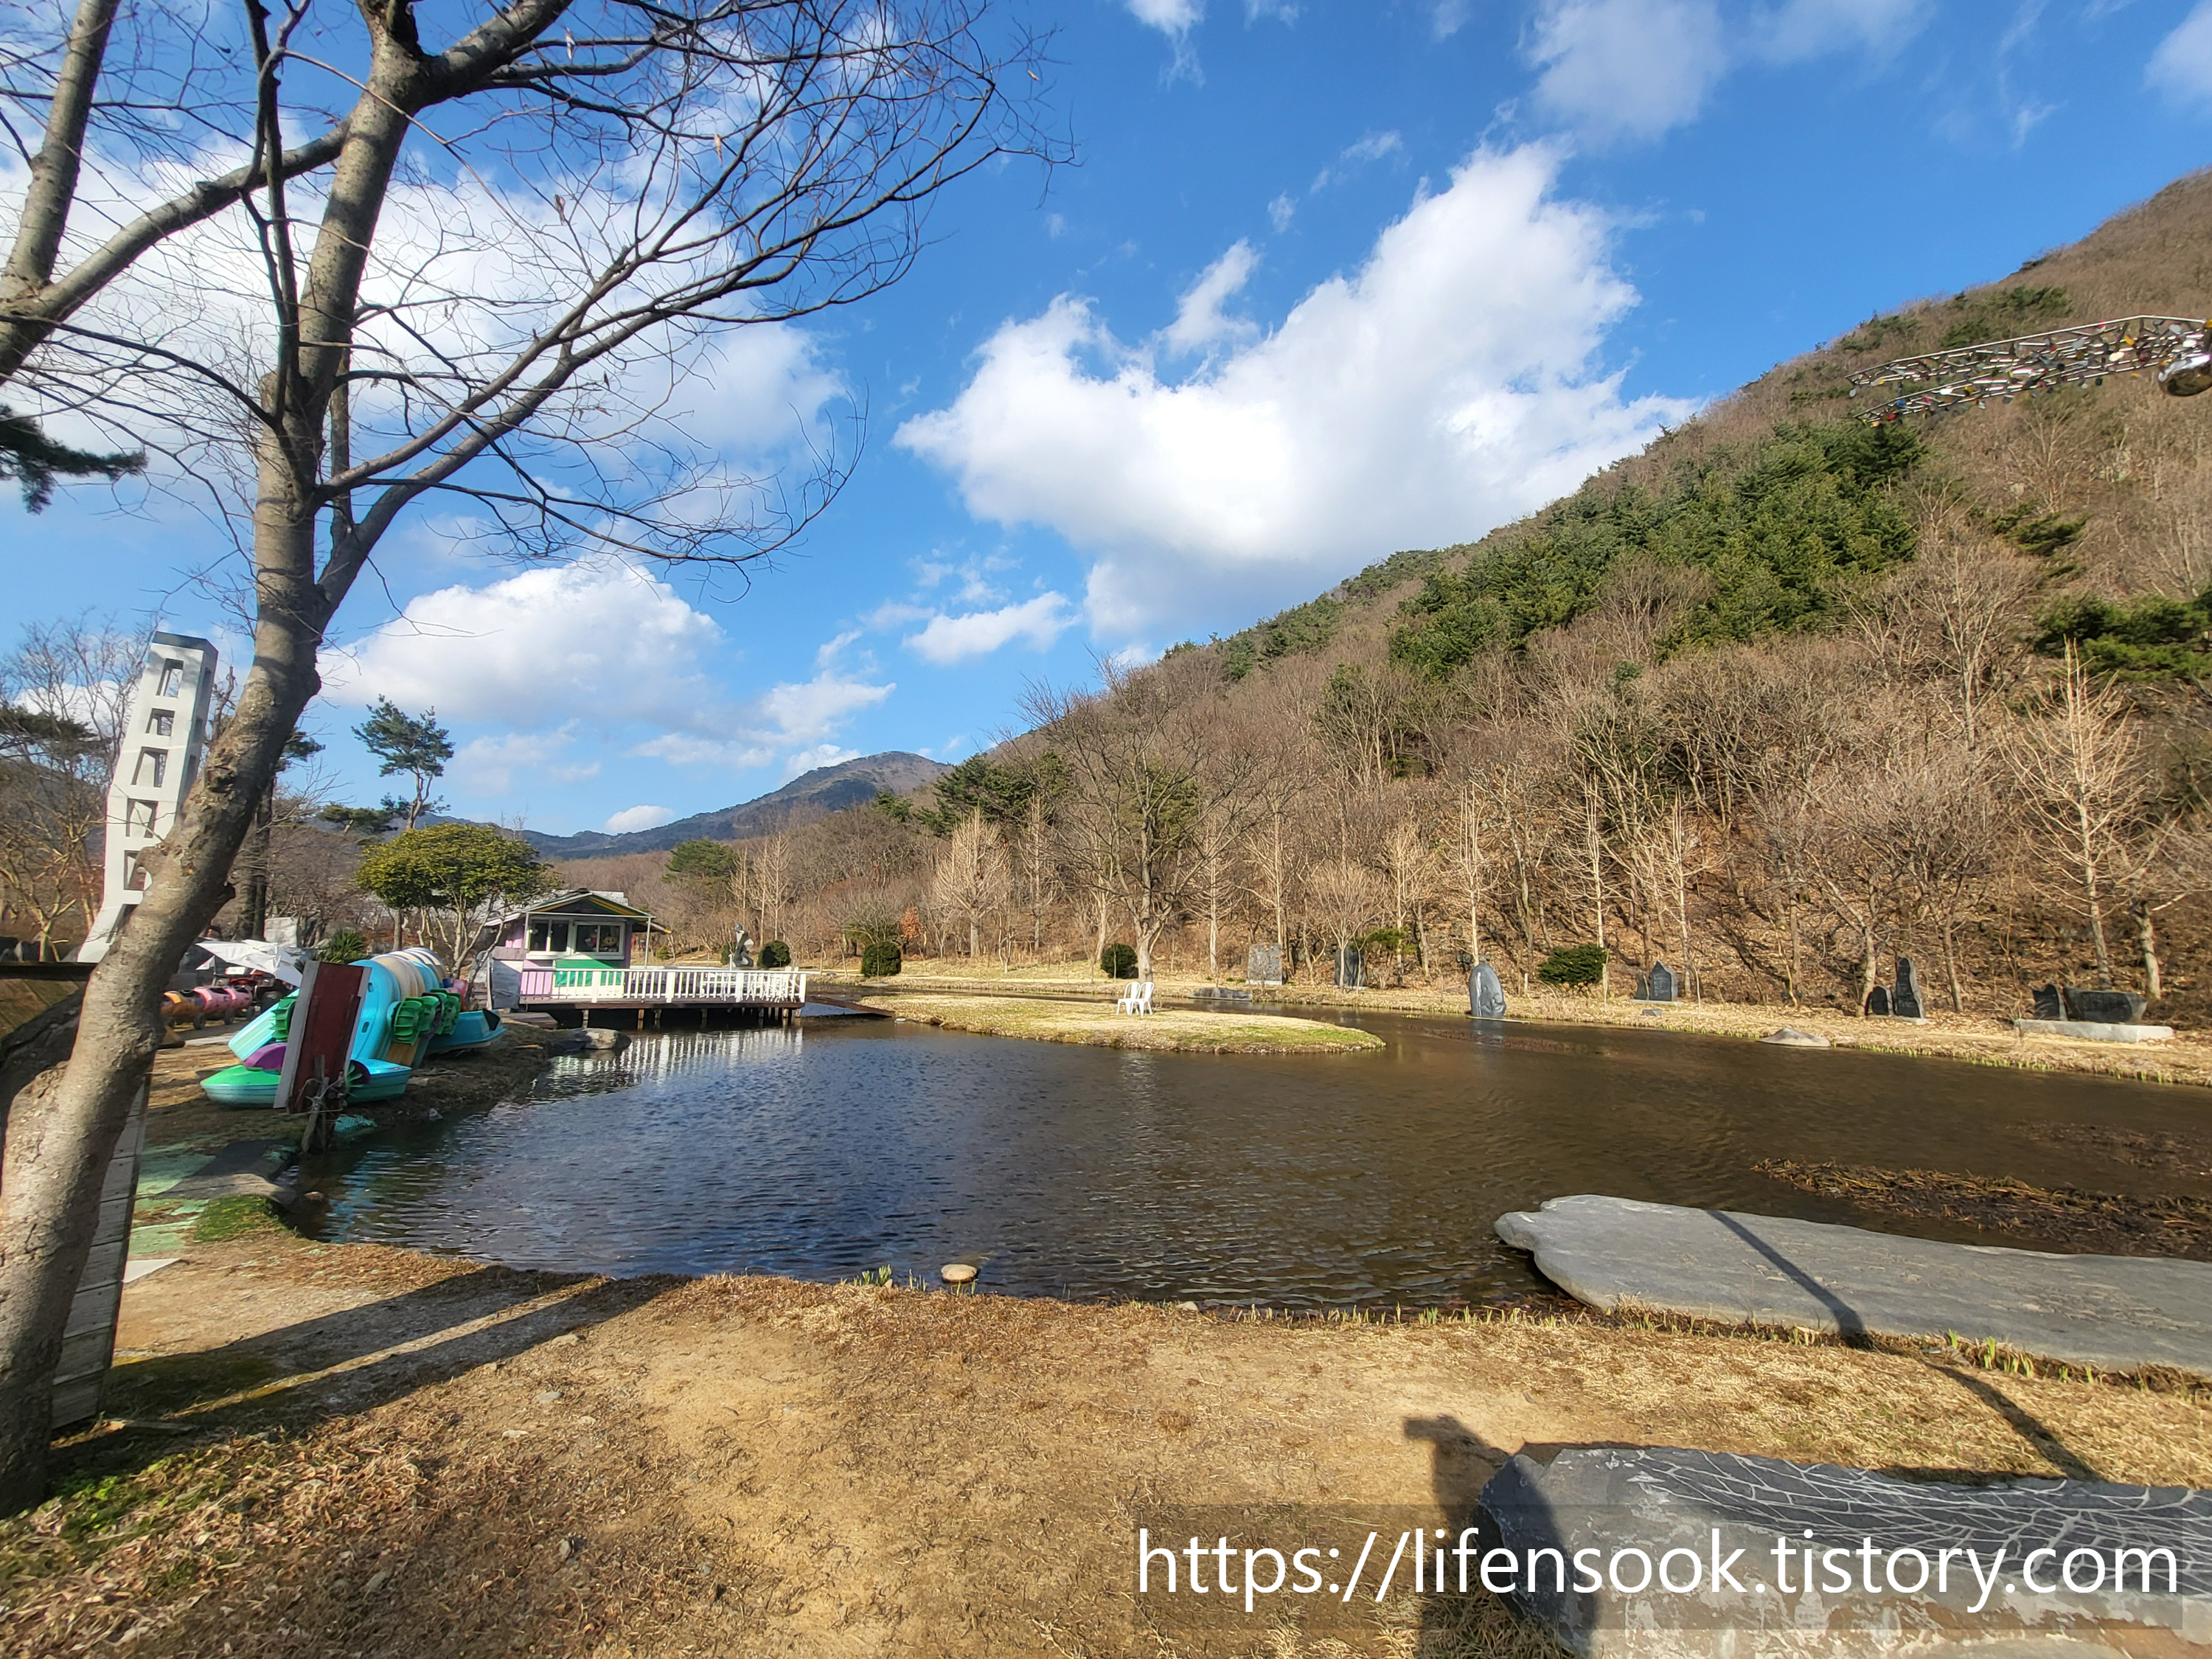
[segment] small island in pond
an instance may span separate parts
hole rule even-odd
[[[1062,1000],[884,992],[862,998],[861,1006],[953,1030],[1040,1041],[1142,1049],[1225,1054],[1348,1053],[1382,1049],[1382,1040],[1370,1033],[1327,1022],[1295,1018],[1164,1008],[1145,1015],[1118,1014],[1111,1003]]]

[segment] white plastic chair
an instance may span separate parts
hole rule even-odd
[[[1145,981],[1131,985],[1129,990],[1115,1004],[1117,1013],[1149,1014],[1152,1011],[1152,1000],[1154,986],[1152,981]]]

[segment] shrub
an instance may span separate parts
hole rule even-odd
[[[790,966],[792,960],[791,949],[786,942],[780,940],[770,940],[763,946],[759,957],[759,965],[763,969],[785,969]]]
[[[1102,953],[1100,962],[1101,969],[1108,977],[1122,980],[1134,980],[1137,970],[1137,956],[1133,945],[1117,943],[1108,945]]]
[[[897,975],[902,968],[902,954],[898,945],[881,942],[872,942],[864,947],[861,961],[861,971],[865,977],[878,977]]]
[[[1549,985],[1565,987],[1583,987],[1597,983],[1603,975],[1607,958],[1606,948],[1593,942],[1563,946],[1553,951],[1537,969],[1538,979]]]
[[[368,956],[370,946],[366,938],[356,930],[349,927],[337,930],[319,948],[317,953],[322,963],[349,963]]]

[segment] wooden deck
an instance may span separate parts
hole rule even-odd
[[[718,968],[582,968],[526,967],[520,969],[520,1002],[523,1008],[573,1011],[586,1014],[602,1010],[653,1011],[686,1009],[705,1015],[724,1010],[732,1014],[773,1018],[794,1012],[805,1000],[806,973],[793,969],[748,969]]]

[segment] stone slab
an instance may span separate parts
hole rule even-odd
[[[2022,1034],[2053,1036],[2093,1041],[2115,1042],[2137,1042],[2170,1039],[2174,1036],[2173,1028],[2163,1024],[2124,1024],[2057,1019],[2016,1018],[2013,1023]]]
[[[1482,1546],[1504,1551],[1491,1585],[1583,1656],[1981,1652],[2160,1652],[2212,1638],[2212,1493],[2082,1480],[2026,1480],[1978,1486],[1895,1478],[1858,1469],[1669,1448],[1586,1447],[1516,1455],[1486,1485],[1477,1501]],[[2170,1550],[2173,1566],[2156,1559],[2147,1594],[2133,1553]],[[1562,1578],[1544,1551],[1587,1566]],[[2124,1587],[2114,1588],[2116,1560],[2129,1571]]]
[[[1795,1028],[1784,1027],[1763,1036],[1758,1040],[1764,1043],[1802,1048],[1826,1048],[1832,1046],[1830,1040],[1823,1036]]]
[[[122,1282],[128,1285],[176,1263],[181,1257],[142,1257],[129,1259],[125,1266]]]
[[[1583,1194],[1548,1200],[1540,1210],[1501,1215],[1494,1229],[1505,1243],[1533,1253],[1539,1271],[1578,1300],[1609,1311],[1628,1304],[1729,1323],[1937,1340],[1950,1333],[2062,1362],[2118,1371],[2164,1365],[2212,1377],[2212,1264],[2165,1259],[2058,1254],[1935,1242],[1834,1224]]]

